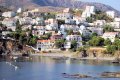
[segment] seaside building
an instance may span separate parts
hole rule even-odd
[[[67,35],[66,39],[66,43],[64,45],[65,48],[71,48],[70,45],[72,41],[77,41],[77,48],[81,46],[82,46],[82,37],[79,35]]]
[[[42,51],[46,51],[54,48],[55,41],[53,40],[38,40],[37,43],[37,49]]]
[[[112,43],[113,41],[114,43],[115,38],[119,37],[119,32],[105,32],[102,37],[105,39],[110,39]]]

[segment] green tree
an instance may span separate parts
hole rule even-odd
[[[80,52],[81,52],[85,50],[85,47],[80,47],[76,50]]]
[[[71,43],[71,47],[72,51],[76,51],[77,47],[77,41],[73,40]]]
[[[55,46],[58,48],[62,48],[64,46],[65,40],[63,39],[59,40],[56,40],[55,42]]]
[[[34,38],[30,38],[29,42],[27,43],[32,46],[36,45],[37,41],[37,39],[33,37]]]
[[[97,33],[92,33],[90,37],[93,38],[94,36],[98,36]]]
[[[104,39],[100,37],[95,36],[89,41],[89,45],[92,46],[103,46],[104,44]]]
[[[116,46],[114,45],[108,45],[107,48],[107,53],[112,54],[116,51]]]
[[[73,34],[73,30],[71,29],[66,31],[67,33],[67,35],[69,35]]]
[[[104,42],[104,44],[105,46],[110,45],[113,43],[109,40],[111,39],[106,39]]]
[[[118,51],[120,48],[120,42],[119,38],[116,38],[114,42],[113,41],[113,45],[115,45]]]
[[[19,20],[16,22],[16,32],[21,33],[22,29],[22,25],[20,25]]]
[[[88,23],[92,23],[94,20],[95,19],[91,17],[87,17],[86,20]]]
[[[113,32],[114,30],[114,28],[109,25],[102,26],[104,27],[104,32]]]

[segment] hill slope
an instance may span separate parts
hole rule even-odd
[[[113,10],[118,14],[120,15],[120,12],[114,9],[110,6],[99,3],[87,2],[83,2],[75,0],[0,0],[0,5],[12,8],[16,8],[24,6],[22,7],[26,8],[41,7],[45,6],[60,7],[67,7],[74,8],[72,7],[76,8],[80,8],[82,9],[87,5],[92,5],[96,7],[96,8],[101,10],[104,11],[109,10]]]

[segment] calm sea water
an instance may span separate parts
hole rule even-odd
[[[11,64],[5,61],[1,61],[0,64],[0,80],[120,80],[120,78],[99,78],[99,77],[102,72],[109,71],[113,72],[120,71],[120,65],[116,64],[112,64],[108,62],[103,61],[91,60],[90,61],[86,60],[55,60],[51,58],[43,57],[34,57],[30,60],[22,60],[15,62],[16,61],[11,61]],[[62,75],[62,73],[75,74],[79,73],[84,74],[95,77],[95,78],[78,79],[68,78],[64,78]]]

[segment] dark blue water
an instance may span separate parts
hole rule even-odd
[[[19,62],[14,62],[13,60],[11,63],[12,63],[12,65],[9,64],[9,63],[6,63],[6,61],[2,61],[2,62],[0,62],[0,80],[120,80],[120,78],[117,79],[117,78],[99,78],[101,73],[106,71],[111,71],[112,72],[120,71],[120,65],[112,64],[108,62],[105,62],[105,61],[54,60],[50,58],[33,58],[32,60],[29,61],[22,61],[23,62],[19,61]],[[96,77],[97,78],[71,79],[71,78],[65,78],[62,76],[62,73],[76,74],[77,73],[85,74],[90,76]],[[15,69],[15,66],[17,66],[18,68]],[[12,65],[15,65],[15,66],[12,66]]]

